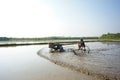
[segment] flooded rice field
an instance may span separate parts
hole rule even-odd
[[[68,51],[61,53],[55,52],[57,53],[51,53],[49,52],[49,48],[47,47],[45,47],[39,50],[38,55],[43,57],[51,61],[56,64],[66,67],[68,67],[73,70],[75,70],[82,73],[95,77],[99,78],[97,79],[106,80],[120,80],[120,75],[119,77],[120,73],[120,42],[89,42],[85,44],[90,47],[90,52],[88,53],[79,53],[76,55],[72,52]],[[68,45],[64,46],[65,48],[67,47],[72,48],[70,47],[77,49],[77,44],[73,44],[75,45]]]
[[[67,68],[63,67],[60,66],[50,62],[50,61],[45,59],[41,57],[37,54],[38,50],[39,50],[44,47],[48,47],[48,45],[34,45],[30,46],[18,46],[14,47],[16,46],[9,47],[11,46],[7,47],[0,47],[0,80],[100,80],[91,76],[88,76],[84,74],[80,73],[76,71],[71,70]]]
[[[49,53],[49,50],[48,45],[41,45],[21,46],[12,46],[0,47],[0,80],[105,80],[103,79],[110,80],[120,80],[120,42],[89,42],[85,44],[90,48],[90,52],[88,53],[79,53],[76,55],[72,52],[68,51],[61,53]],[[77,44],[72,44],[74,45],[64,45],[64,48],[76,48],[77,50]]]

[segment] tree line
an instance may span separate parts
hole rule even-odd
[[[49,37],[35,38],[14,38],[4,37],[0,37],[0,41],[34,41],[47,40],[79,40],[80,38],[87,39],[98,39],[98,37]]]
[[[120,39],[120,33],[108,33],[106,34],[101,35],[103,36],[97,37],[67,37],[59,36],[47,37],[33,38],[20,38],[6,37],[0,37],[0,41],[34,41],[47,40],[79,40],[80,38],[87,39]]]
[[[108,34],[104,34],[99,38],[102,39],[120,39],[120,33],[106,33]]]

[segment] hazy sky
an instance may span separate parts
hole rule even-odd
[[[3,36],[8,37],[38,37],[57,36],[69,36],[67,37],[74,36],[81,36],[79,37],[88,36],[101,36],[102,34],[110,32],[111,33],[116,33],[120,32],[120,0],[0,0],[0,36],[3,37]]]

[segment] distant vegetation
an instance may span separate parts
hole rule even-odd
[[[102,39],[117,39],[118,40],[119,39],[120,41],[120,33],[106,33],[108,34],[104,34],[99,38]]]
[[[0,41],[41,41],[54,40],[79,40],[80,38],[87,39],[95,39],[99,41],[102,41],[107,40],[105,41],[114,40],[120,40],[120,33],[109,33],[105,34],[101,35],[103,36],[97,37],[64,37],[60,36],[56,37],[57,36],[52,37],[48,37],[36,38],[18,38],[4,37],[0,37]]]
[[[10,40],[10,38],[4,37],[0,37],[0,41],[6,41]]]
[[[50,37],[36,38],[12,38],[4,37],[0,37],[0,41],[34,41],[47,40],[79,40],[80,38],[87,39],[98,39],[98,37]]]

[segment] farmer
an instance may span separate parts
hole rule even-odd
[[[85,49],[85,44],[82,38],[81,38],[79,42],[78,43],[78,50],[83,49]]]

